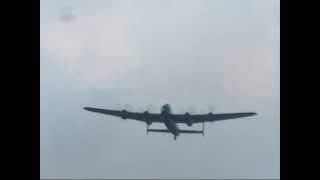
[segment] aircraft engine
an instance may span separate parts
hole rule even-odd
[[[187,113],[185,113],[186,124],[190,127],[191,125],[192,127],[192,121],[190,117],[190,115],[187,111]]]
[[[153,123],[149,120],[151,119],[148,119],[149,112],[148,111],[144,111],[144,117],[145,115],[147,125],[151,125]]]
[[[128,119],[126,118],[127,112],[126,110],[122,110],[122,114],[121,115],[122,119]]]

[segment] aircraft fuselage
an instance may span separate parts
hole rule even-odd
[[[166,105],[163,105],[161,112],[161,119],[164,123],[167,128],[175,137],[179,135],[179,129],[176,123],[174,122],[167,116],[171,114],[171,109],[169,104],[164,104]]]

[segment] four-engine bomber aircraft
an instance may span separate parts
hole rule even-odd
[[[120,117],[124,119],[132,119],[144,122],[147,124],[147,132],[153,132],[172,133],[174,136],[174,140],[181,133],[199,133],[204,135],[204,122],[210,122],[238,118],[246,117],[258,114],[254,112],[230,113],[218,114],[214,114],[210,112],[206,114],[191,114],[187,112],[184,114],[172,114],[171,108],[169,104],[164,104],[161,109],[161,113],[150,113],[146,111],[142,113],[132,112],[125,110],[115,110],[103,109],[88,107],[84,107],[84,109],[90,111]],[[177,123],[184,123],[191,127],[195,123],[202,123],[202,130],[182,130],[178,128]],[[164,123],[167,129],[149,129],[149,126],[153,123]]]

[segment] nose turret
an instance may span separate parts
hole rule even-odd
[[[167,114],[171,113],[171,109],[169,104],[164,104],[162,107],[161,112],[164,113],[169,113]]]

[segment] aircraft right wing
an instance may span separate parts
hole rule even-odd
[[[252,112],[242,112],[240,113],[231,113],[215,114],[211,113],[205,114],[187,114],[189,113],[183,114],[174,114],[170,115],[171,120],[172,119],[177,123],[195,123],[210,122],[222,120],[232,119],[246,117],[255,115],[258,113]]]

